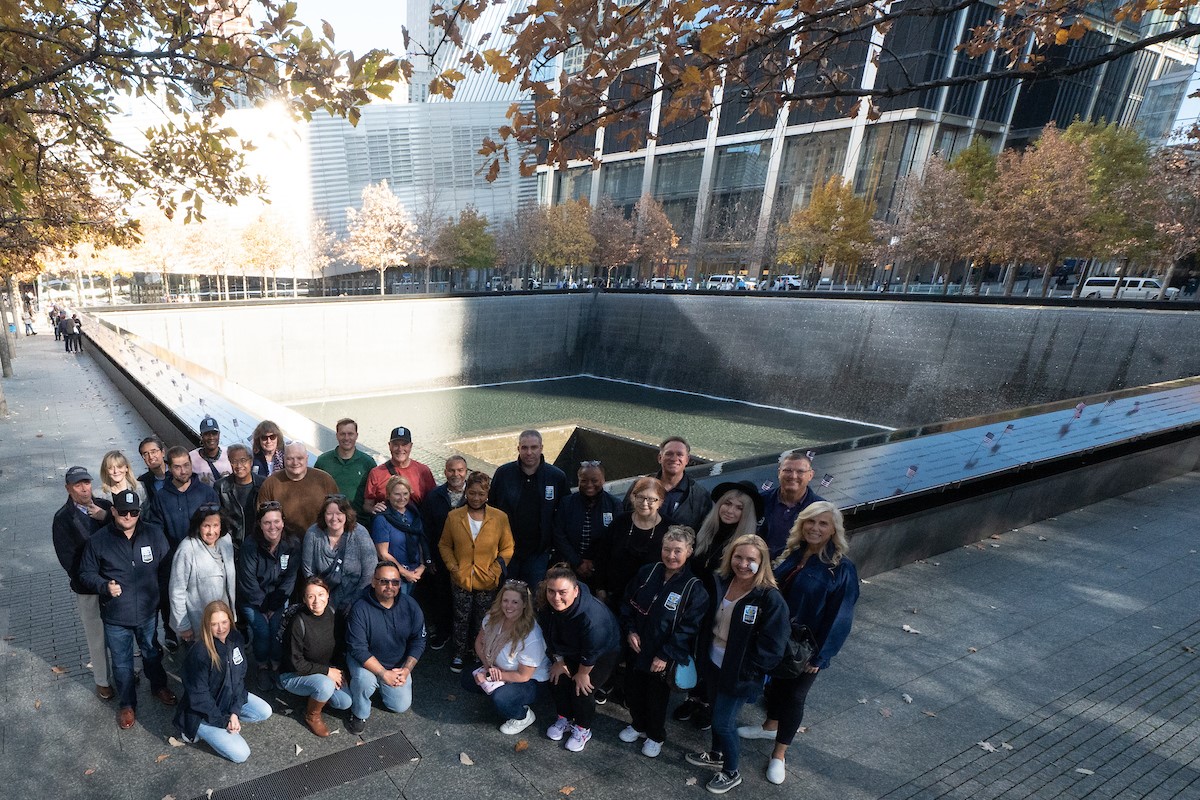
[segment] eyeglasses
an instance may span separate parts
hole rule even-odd
[[[638,495],[633,497],[633,501],[645,505],[652,505],[663,501],[656,495]]]
[[[598,460],[587,460],[579,462],[579,466],[581,469],[586,468],[593,468],[601,466],[602,461]]]
[[[221,509],[219,504],[209,502],[211,503],[205,503],[199,506],[197,510],[208,514],[219,513]]]
[[[275,511],[282,511],[281,502],[272,500],[270,501],[265,501],[258,504],[258,512]]]
[[[265,433],[260,435],[260,440],[267,441],[273,441],[277,439],[277,435],[273,433]]]
[[[379,585],[384,586],[398,586],[402,583],[400,579],[393,579],[377,578],[376,581]]]
[[[231,465],[243,465],[251,463],[251,459],[247,458],[241,458],[237,459],[231,459],[230,461]]]
[[[140,509],[131,509],[124,511],[116,511],[117,516],[125,516],[137,518],[140,514]]]
[[[331,494],[325,496],[324,502],[327,504],[331,502],[343,502],[347,500],[346,495],[339,493]]]
[[[509,579],[503,585],[503,589],[527,589],[528,585],[525,581],[513,579]]]

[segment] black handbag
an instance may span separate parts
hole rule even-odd
[[[811,632],[808,626],[792,624],[789,638],[785,644],[785,650],[783,658],[778,666],[770,673],[773,678],[786,679],[795,679],[801,677],[805,672],[815,652],[815,643]]]

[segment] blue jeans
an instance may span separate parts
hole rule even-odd
[[[350,678],[350,690],[352,714],[359,719],[367,719],[371,712],[371,698],[378,689],[385,707],[396,713],[402,713],[408,710],[412,702],[412,678],[411,674],[403,686],[393,687],[381,684],[377,676],[367,670],[353,658],[347,657]]]
[[[544,683],[530,680],[525,682],[507,683],[493,692],[489,697],[499,714],[506,720],[524,718],[528,709],[541,693]],[[460,674],[460,685],[466,691],[483,695],[483,690],[476,682],[472,670],[464,669]]]
[[[269,618],[261,612],[248,606],[243,606],[238,610],[246,621],[251,632],[251,641],[255,658],[259,665],[263,665],[270,661],[278,663],[282,656],[282,643],[277,640],[277,635],[279,631],[283,615],[282,609],[275,611]]]
[[[343,710],[351,707],[351,696],[345,689],[335,687],[334,681],[326,675],[317,674],[305,675],[299,675],[295,673],[282,673],[279,678],[281,687],[291,693],[304,697],[309,697],[320,702],[326,702],[335,709]]]
[[[723,754],[724,760],[724,772],[731,774],[738,771],[740,754],[740,740],[737,732],[738,716],[747,698],[728,694],[718,691],[720,668],[706,658],[702,662],[708,665],[707,679],[710,690],[709,698],[711,703],[712,721],[711,735],[712,749]]]
[[[250,748],[240,733],[230,733],[226,728],[200,723],[197,734],[197,738],[207,743],[219,755],[235,763],[241,763],[247,760],[250,754]],[[271,704],[252,693],[248,693],[247,701],[238,713],[239,721],[243,723],[252,723],[264,721],[272,715]]]
[[[106,645],[111,655],[113,678],[119,708],[137,708],[135,685],[134,656],[135,643],[142,655],[143,667],[152,691],[167,687],[167,676],[161,662],[161,654],[156,641],[157,614],[154,614],[138,626],[130,627],[105,623],[104,628]]]

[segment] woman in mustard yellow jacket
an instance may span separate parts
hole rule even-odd
[[[451,663],[451,672],[459,673],[502,579],[504,567],[513,556],[514,542],[507,515],[498,509],[487,505],[491,479],[485,473],[475,472],[467,477],[464,492],[465,505],[451,511],[447,518],[439,544],[439,550],[450,574],[454,611],[453,640],[455,654]]]

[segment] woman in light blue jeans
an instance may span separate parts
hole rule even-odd
[[[186,742],[202,740],[209,744],[218,755],[236,763],[246,762],[250,754],[249,746],[241,734],[241,722],[262,722],[272,715],[271,705],[260,698],[246,691],[245,682],[248,662],[244,640],[232,625],[233,613],[224,601],[212,601],[204,609],[200,626],[200,643],[189,650],[182,671],[184,690],[174,721]]]
[[[294,694],[309,698],[304,722],[317,736],[328,736],[330,732],[320,714],[326,704],[343,711],[351,706],[351,698],[346,690],[347,674],[337,665],[341,663],[343,647],[335,635],[335,611],[329,604],[329,586],[318,575],[307,579],[304,587],[303,606],[292,618],[285,633],[280,679],[282,688]]]

